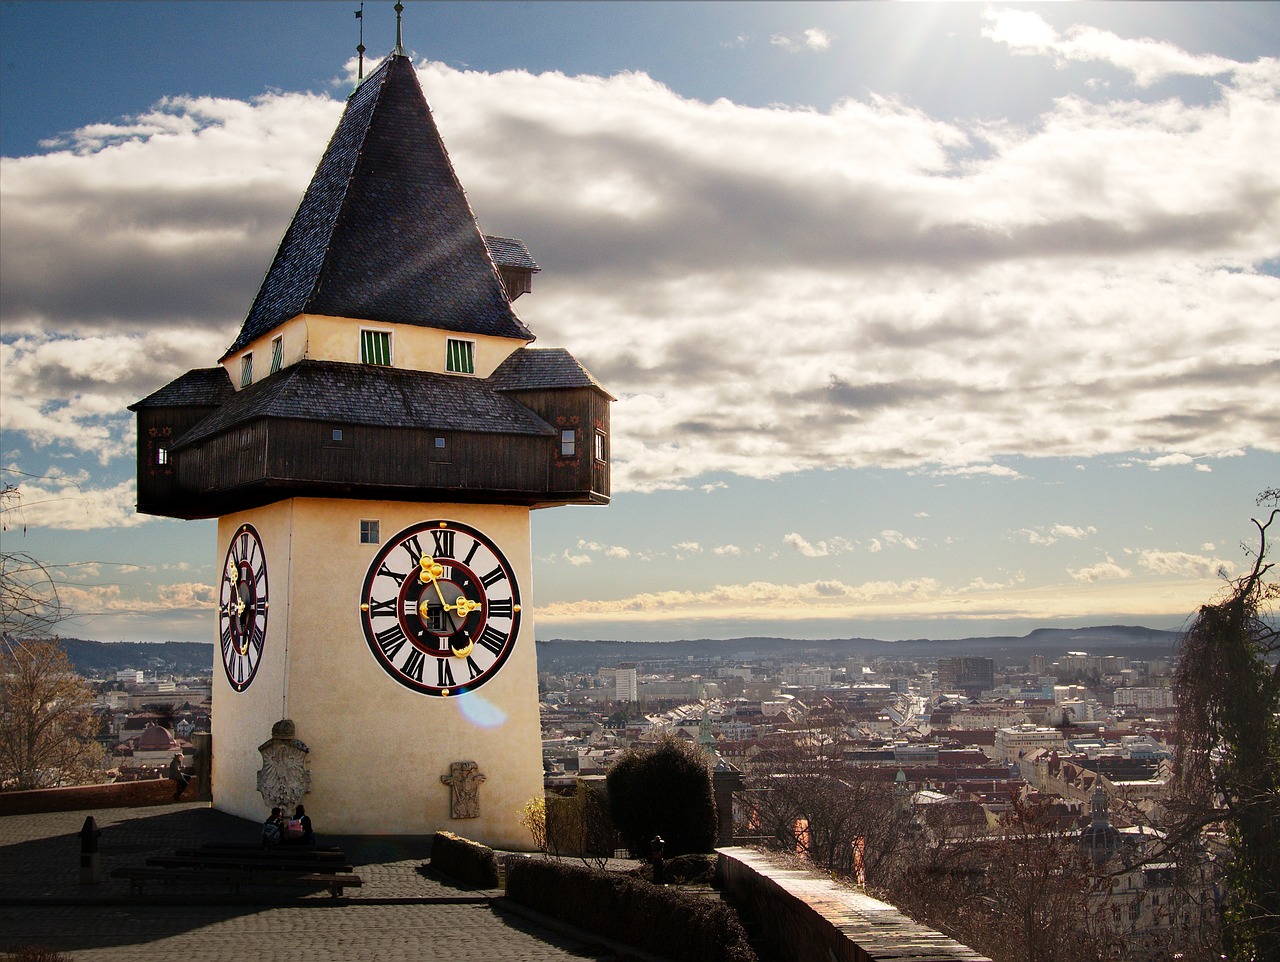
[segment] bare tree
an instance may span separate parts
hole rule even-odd
[[[1230,958],[1242,960],[1280,959],[1280,661],[1280,634],[1270,613],[1280,586],[1267,578],[1274,564],[1267,562],[1267,533],[1280,512],[1280,489],[1268,489],[1257,501],[1273,508],[1265,521],[1254,519],[1259,542],[1248,574],[1230,583],[1223,600],[1202,606],[1183,640],[1174,685],[1178,702],[1178,741],[1175,758],[1176,815],[1171,837],[1182,842],[1208,832],[1220,832],[1229,851],[1222,945]]]
[[[89,686],[74,670],[64,650],[57,641],[19,640],[6,633],[0,644],[0,790],[20,790],[89,782],[105,767],[105,754],[94,738],[98,724],[92,710],[93,695]]]

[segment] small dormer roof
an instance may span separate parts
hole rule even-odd
[[[306,313],[436,328],[455,332],[533,340],[533,335],[513,311],[497,268],[441,140],[411,60],[394,55],[386,59],[352,95],[238,335],[223,360],[296,315]]]

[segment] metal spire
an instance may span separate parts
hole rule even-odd
[[[363,42],[363,9],[364,3],[362,2],[359,10],[355,11],[355,17],[360,21],[359,34],[359,43],[357,49],[359,59],[358,64],[358,82],[363,80],[363,58],[366,48]]]
[[[401,16],[404,8],[403,3],[398,0],[394,7],[396,14],[396,42],[395,47],[392,53],[393,56],[406,56],[402,41]]]

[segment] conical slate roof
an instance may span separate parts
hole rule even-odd
[[[463,333],[533,339],[533,335],[512,310],[498,272],[440,138],[410,59],[391,55],[360,86],[351,97],[236,340],[223,359],[297,314],[308,313],[437,328]]]

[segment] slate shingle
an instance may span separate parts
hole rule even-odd
[[[332,421],[338,423],[390,427],[551,436],[555,429],[527,408],[496,392],[488,382],[474,378],[353,363],[304,360],[240,391],[200,423],[176,440],[174,447],[185,446],[261,418]]]
[[[541,390],[545,389],[591,387],[599,390],[611,399],[615,400],[569,351],[561,348],[523,348],[515,351],[495,370],[487,382],[497,391]]]
[[[135,411],[144,408],[183,406],[218,406],[231,398],[235,392],[226,370],[220,366],[189,371],[150,395],[128,406],[128,410]]]
[[[393,55],[375,70],[353,94],[236,339],[223,359],[301,312],[532,340],[534,336],[512,310],[496,267],[438,133],[410,59]]]

